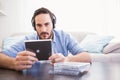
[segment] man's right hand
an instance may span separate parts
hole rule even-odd
[[[23,52],[19,52],[16,57],[14,61],[14,66],[15,70],[21,70],[31,68],[33,64],[37,61],[39,60],[36,58],[36,54],[32,52],[28,51],[21,51]]]

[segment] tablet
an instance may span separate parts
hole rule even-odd
[[[38,60],[49,60],[47,59],[51,56],[52,52],[51,40],[52,41],[51,39],[45,39],[43,40],[26,40],[25,42],[25,46],[26,50],[31,51],[35,53],[36,53],[36,58],[37,56]]]

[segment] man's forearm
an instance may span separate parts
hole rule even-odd
[[[14,69],[14,58],[12,58],[2,53],[0,53],[0,67],[5,68]]]
[[[90,54],[86,52],[81,52],[83,53],[80,53],[76,55],[71,55],[67,57],[67,60],[71,62],[90,62],[91,64],[91,58]]]

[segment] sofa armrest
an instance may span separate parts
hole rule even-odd
[[[106,46],[104,47],[103,52],[103,53],[107,54],[108,53],[120,53],[120,42],[111,42]]]
[[[92,63],[93,62],[120,62],[120,53],[112,53],[108,54],[91,54]]]

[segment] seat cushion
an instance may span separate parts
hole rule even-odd
[[[110,41],[113,39],[113,36],[97,35],[87,35],[80,44],[83,49],[89,52],[94,53],[100,53],[104,50],[103,49],[109,42]]]

